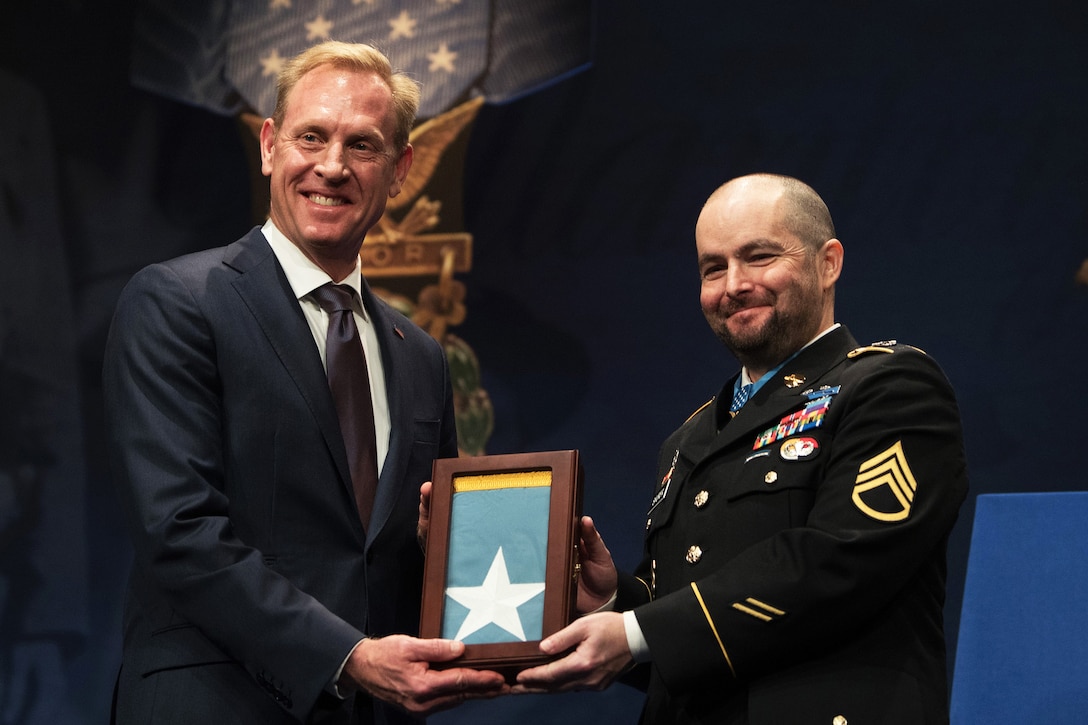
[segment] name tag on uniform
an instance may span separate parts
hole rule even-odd
[[[673,459],[669,469],[665,476],[664,476],[660,485],[652,500],[648,513],[652,512],[667,496],[671,483],[672,478],[678,458],[679,453],[678,448],[674,453]]]

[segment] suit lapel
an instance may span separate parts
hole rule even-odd
[[[362,298],[375,330],[381,353],[390,419],[390,436],[388,450],[379,480],[367,538],[368,546],[388,521],[398,496],[402,494],[400,483],[404,478],[413,438],[411,429],[413,418],[405,392],[405,385],[410,384],[410,376],[405,373],[413,369],[409,351],[410,346],[397,326],[388,308],[373,294],[365,278],[362,282]]]
[[[342,483],[353,501],[352,486],[345,447],[340,433],[338,419],[319,354],[312,340],[312,334],[294,294],[273,252],[259,229],[254,229],[245,237],[227,248],[223,262],[240,273],[233,286],[261,329],[311,411],[335,463]]]

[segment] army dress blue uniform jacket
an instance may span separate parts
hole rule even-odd
[[[817,340],[777,372],[731,420],[728,411],[733,381],[665,441],[659,456],[658,488],[647,518],[644,557],[636,576],[622,579],[617,608],[634,609],[652,655],[642,722],[771,725],[923,724],[948,722],[946,654],[943,626],[947,539],[968,489],[960,417],[951,387],[937,364],[916,348],[887,342],[861,348],[843,326]]]
[[[363,636],[418,631],[423,557],[415,537],[420,484],[430,478],[433,458],[457,455],[449,365],[438,343],[363,287],[363,301],[377,333],[385,373],[391,425],[389,446],[367,532],[359,520],[336,410],[313,335],[273,251],[258,228],[233,244],[151,266],[136,274],[121,295],[105,353],[104,382],[111,465],[134,542],[135,561],[124,613],[124,639],[116,708],[118,723],[414,723],[408,714],[359,694],[341,702],[330,692],[332,678],[354,644]]]

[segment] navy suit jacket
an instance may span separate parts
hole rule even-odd
[[[334,673],[361,636],[418,631],[423,556],[415,537],[419,485],[430,478],[433,459],[458,454],[447,358],[438,343],[370,292],[364,281],[363,301],[377,331],[385,371],[392,429],[369,532],[363,530],[354,504],[346,454],[333,401],[312,333],[274,253],[258,228],[233,244],[150,266],[137,273],[122,292],[106,346],[104,382],[111,465],[135,544],[135,561],[125,610],[122,672],[117,692],[117,718],[160,722],[405,722],[407,715],[361,695],[341,703],[327,692]]]

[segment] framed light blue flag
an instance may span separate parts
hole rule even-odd
[[[450,665],[496,669],[510,674],[548,660],[539,650],[539,641],[571,622],[576,592],[578,522],[581,515],[582,470],[576,450],[442,459],[434,461],[420,636],[461,640],[466,644],[465,655]]]

